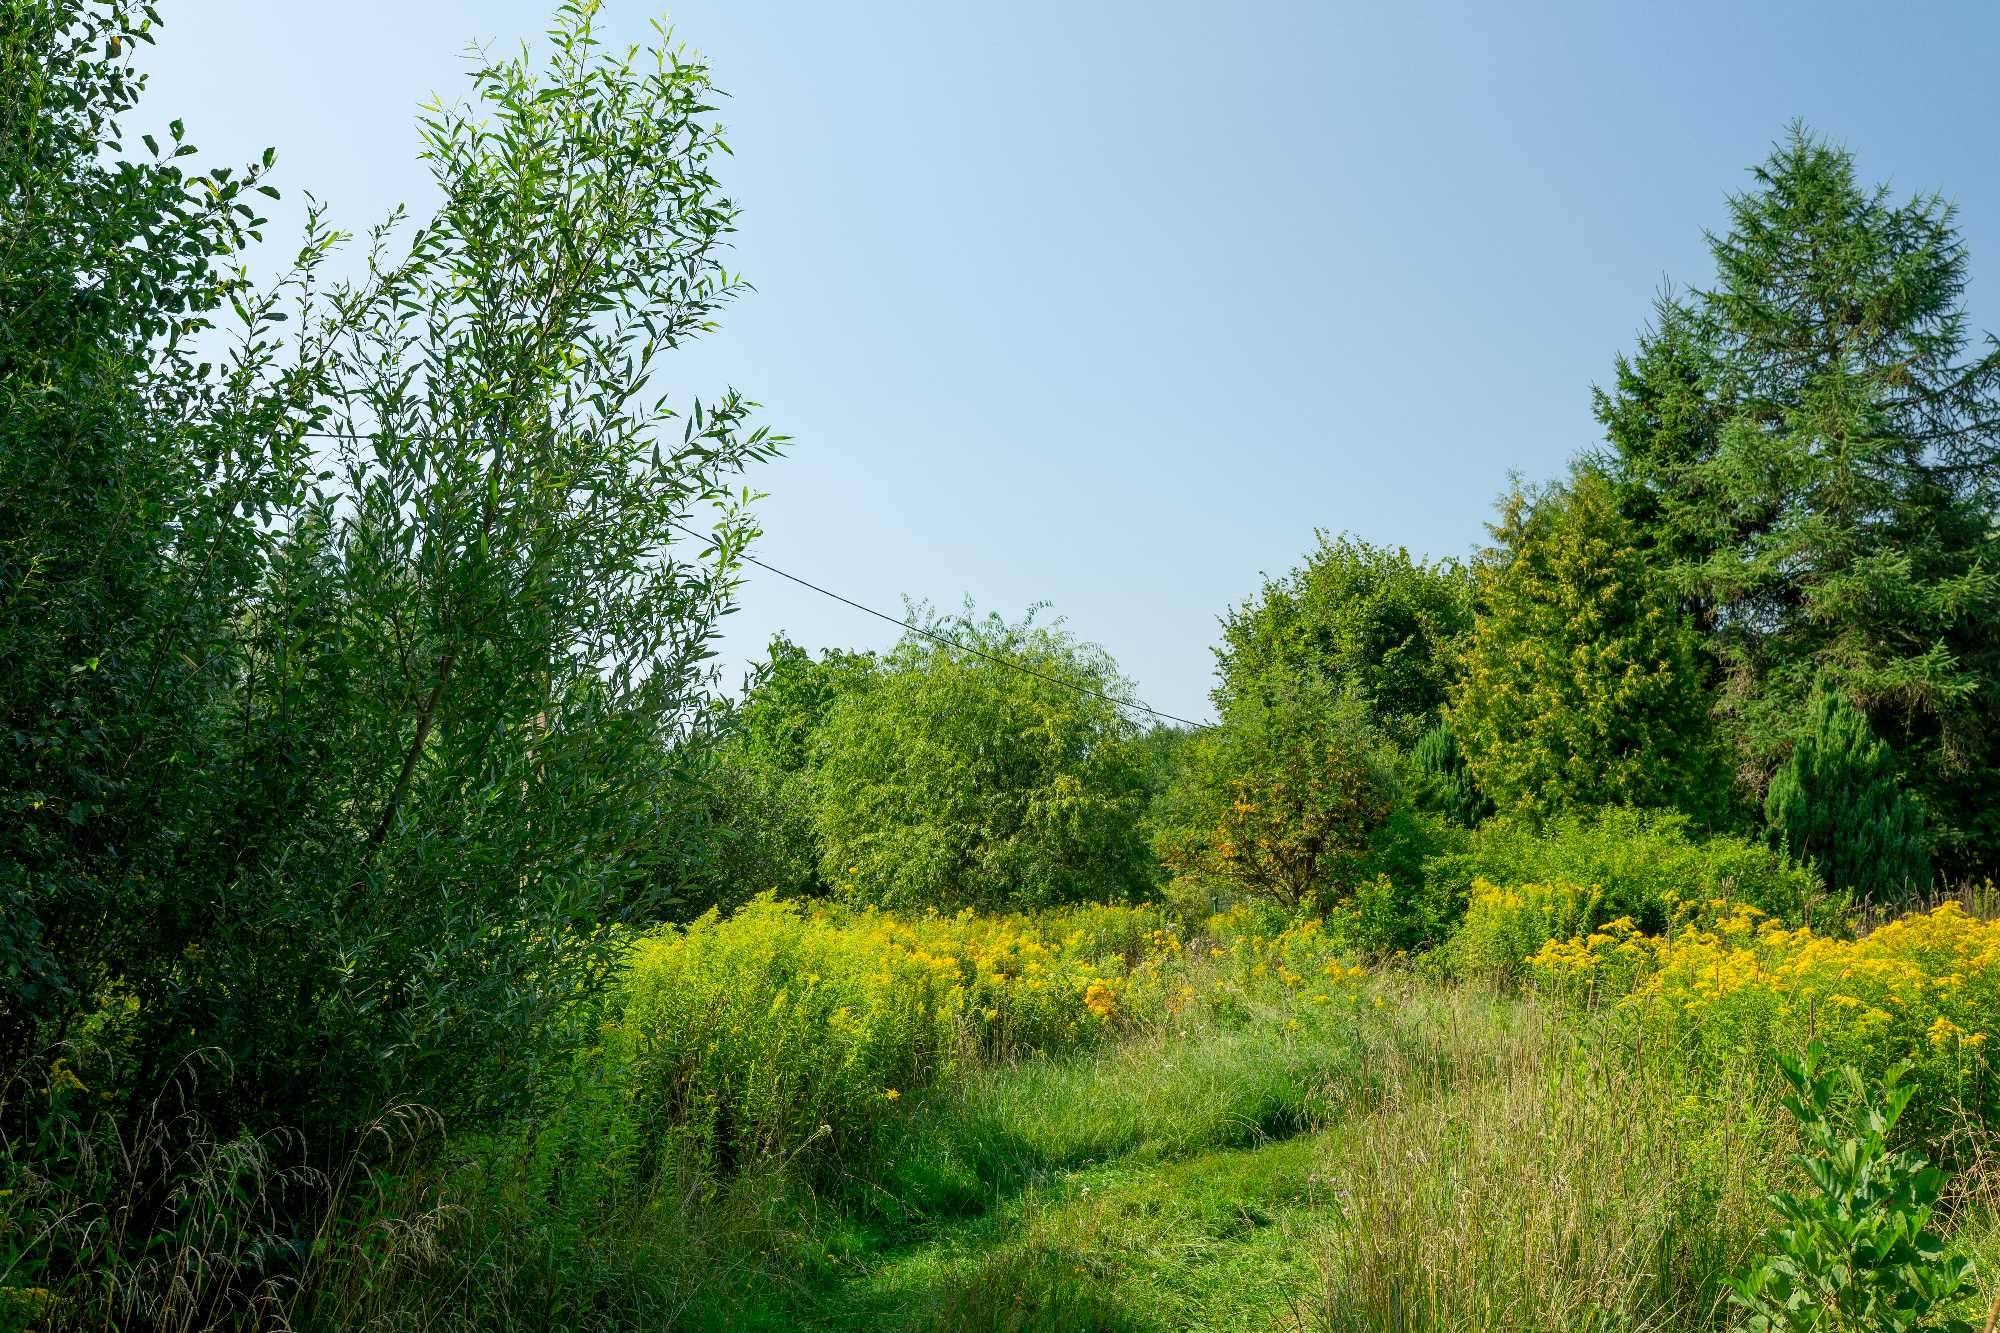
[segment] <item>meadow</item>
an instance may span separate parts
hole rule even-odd
[[[1300,1329],[1701,1329],[1733,1326],[1729,1292],[1777,1219],[1766,1196],[1803,1185],[1800,1134],[1769,1051],[1818,1042],[1871,1077],[1910,1061],[1919,1089],[1905,1139],[1951,1169],[1938,1223],[1952,1253],[1973,1260],[1982,1281],[1953,1304],[1978,1327],[2000,1256],[2000,1170],[1987,1033],[2000,1030],[2000,928],[1951,901],[1851,938],[1777,927],[1749,906],[1693,902],[1661,937],[1638,934],[1622,916],[1589,933],[1542,940],[1513,988],[1429,961],[1358,965],[1331,942],[1316,920],[1236,910],[1186,932],[1148,909],[1096,908],[1000,918],[801,908],[767,899],[642,939],[556,1121],[512,1145],[456,1144],[424,1196],[432,1232],[399,1235],[331,1295],[338,1322],[403,1327],[662,1323],[709,1328]],[[1482,889],[1466,925],[1468,952],[1482,913],[1522,912],[1553,889]]]
[[[757,479],[791,444],[743,394],[663,395],[660,368],[750,289],[729,254],[738,214],[710,70],[663,26],[636,46],[608,44],[595,0],[566,0],[536,43],[475,52],[460,99],[426,102],[416,125],[432,206],[347,232],[314,200],[289,268],[257,274],[277,157],[198,167],[182,121],[133,135],[160,16],[120,0],[5,0],[0,9],[0,952],[0,1333],[96,1329],[1702,1330],[1995,1333],[2000,1313],[2000,350],[1968,335],[1969,256],[1942,195],[1898,200],[1836,142],[1791,124],[1705,234],[1714,283],[1668,291],[1592,400],[1604,436],[1553,480],[1512,483],[1471,556],[1438,558],[1331,532],[1220,614],[1211,717],[1154,710],[1108,652],[1056,618],[908,604],[888,649],[810,648],[778,635],[735,688],[715,660],[759,536]]]

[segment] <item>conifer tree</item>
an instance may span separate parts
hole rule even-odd
[[[1862,898],[1894,902],[1929,881],[1929,865],[1924,846],[1919,806],[1899,787],[1891,749],[1871,732],[1866,718],[1837,691],[1822,684],[1813,694],[1805,729],[1771,782],[1764,806],[1770,841],[1796,858],[1815,860],[1828,886]]]
[[[1479,788],[1448,724],[1441,722],[1420,738],[1411,755],[1417,776],[1413,792],[1419,804],[1444,816],[1453,822],[1468,827],[1475,826],[1493,812],[1493,804]]]
[[[1506,500],[1494,532],[1499,545],[1481,571],[1482,610],[1465,652],[1465,675],[1454,691],[1447,717],[1475,781],[1501,810],[1535,814],[1597,804],[1673,807],[1707,820],[1725,815],[1729,788],[1713,738],[1700,674],[1699,639],[1651,568],[1637,530],[1617,509],[1615,488],[1600,473],[1580,469],[1567,484],[1535,496],[1518,490]]]
[[[2000,348],[1968,357],[1964,298],[1968,258],[1950,205],[1934,194],[1895,203],[1884,188],[1862,185],[1850,154],[1795,127],[1729,205],[1729,229],[1709,242],[1717,270],[1714,286],[1662,299],[1655,324],[1597,401],[1623,500],[1721,667],[1721,713],[1754,782],[1774,771],[1821,676],[1866,708],[1909,778],[1922,784],[1960,863],[1979,864],[1995,841],[1996,717],[2000,717],[2000,563],[1991,520],[2000,482]]]

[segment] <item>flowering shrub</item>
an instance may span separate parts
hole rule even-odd
[[[1684,814],[1615,808],[1552,817],[1537,825],[1506,817],[1491,819],[1469,834],[1461,847],[1443,849],[1424,859],[1423,875],[1437,893],[1454,894],[1469,903],[1480,879],[1492,884],[1565,884],[1594,886],[1602,890],[1604,920],[1627,914],[1649,932],[1664,928],[1677,901],[1720,898],[1751,903],[1796,923],[1814,910],[1838,909],[1839,903],[1827,901],[1816,873],[1768,847],[1734,835],[1699,833]]]
[[[595,1044],[586,1052],[564,1110],[576,1142],[615,1143],[644,1170],[683,1161],[718,1176],[819,1143],[837,1154],[872,1133],[906,1093],[948,1080],[970,1064],[1084,1046],[1112,1033],[1201,1019],[1227,1023],[1279,1004],[1317,1013],[1358,994],[1359,969],[1346,966],[1316,921],[1243,906],[1213,919],[1200,937],[1187,941],[1153,910],[1096,905],[1029,915],[904,915],[833,905],[803,906],[764,895],[727,917],[711,912],[684,928],[664,928],[637,938]]]
[[[1474,879],[1467,914],[1451,941],[1452,964],[1461,973],[1504,985],[1518,980],[1524,973],[1525,961],[1551,940],[1565,938],[1594,927],[1606,909],[1602,889],[1561,882],[1519,884],[1503,887],[1483,879]]]
[[[1118,1011],[1125,952],[1149,940],[1158,923],[1135,909],[1097,908],[1068,919],[962,915],[906,918],[874,911],[801,906],[765,895],[725,919],[712,911],[683,929],[666,928],[637,940],[605,1028],[599,1055],[626,1072],[642,1125],[691,1147],[726,1171],[743,1158],[786,1154],[817,1135],[840,1141],[867,1130],[903,1092],[939,1081],[966,1059],[1023,1050],[1057,1050],[1086,1040]]]
[[[1998,1110],[1992,1038],[2000,1032],[2000,921],[1981,922],[1952,901],[1926,913],[1910,914],[1852,940],[1819,935],[1808,928],[1788,929],[1755,907],[1718,900],[1683,908],[1675,925],[1662,935],[1643,935],[1626,921],[1547,942],[1528,961],[1534,975],[1552,991],[1576,998],[1614,1000],[1627,1011],[1688,1033],[1702,1048],[1738,1051],[1796,1049],[1819,1040],[1833,1061],[1854,1066],[1873,1079],[1897,1062],[1910,1062],[1919,1105],[1928,1115],[1956,1105],[1990,1116]]]

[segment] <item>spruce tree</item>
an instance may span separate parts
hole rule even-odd
[[[1601,475],[1585,468],[1564,485],[1535,496],[1517,491],[1503,503],[1497,547],[1481,571],[1482,610],[1465,651],[1465,674],[1453,694],[1447,718],[1476,783],[1500,809],[1537,815],[1573,807],[1608,804],[1677,808],[1706,821],[1726,816],[1730,787],[1714,742],[1700,672],[1698,637],[1652,569],[1637,528],[1618,511],[1615,488]]]
[[[1420,805],[1466,827],[1475,826],[1493,812],[1493,804],[1479,788],[1448,724],[1441,722],[1420,738],[1411,755],[1416,772],[1413,792]]]
[[[1773,778],[1765,801],[1765,818],[1771,843],[1799,859],[1815,861],[1830,888],[1877,901],[1895,902],[1928,883],[1930,872],[1919,807],[1899,786],[1890,748],[1872,733],[1866,718],[1839,693],[1822,682],[1812,696],[1805,728]]]
[[[1655,324],[1597,401],[1623,500],[1721,667],[1721,709],[1746,771],[1759,781],[1778,766],[1817,680],[1823,676],[1866,709],[1945,823],[1944,835],[1961,867],[1987,862],[1995,837],[1996,717],[2000,717],[2000,563],[1991,519],[2000,481],[2000,349],[1969,357],[1963,300],[1968,260],[1950,205],[1934,194],[1900,202],[1858,181],[1852,155],[1795,127],[1729,205],[1729,229],[1709,241],[1717,272],[1714,286],[1662,299]]]

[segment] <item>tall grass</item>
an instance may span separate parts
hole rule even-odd
[[[1580,1031],[1531,1008],[1506,1019],[1483,997],[1461,991],[1411,1002],[1439,1023],[1436,1053],[1383,1072],[1380,1104],[1329,1132],[1321,1168],[1336,1206],[1317,1243],[1324,1290],[1311,1325],[1330,1330],[1478,1329],[1555,1330],[1707,1327],[1719,1322],[1725,1278],[1744,1260],[1765,1220],[1764,1192],[1785,1173],[1786,1131],[1775,1100],[1750,1070],[1692,1083],[1670,1049],[1631,1044],[1606,1031]]]
[[[16,1076],[0,1099],[0,1123],[27,1124],[24,1134],[0,1142],[0,1329],[155,1329],[178,1333],[214,1328],[289,1328],[305,1294],[350,1280],[352,1270],[431,1233],[434,1223],[397,1198],[406,1165],[442,1142],[441,1123],[421,1107],[393,1107],[370,1125],[336,1171],[317,1169],[299,1134],[286,1130],[218,1136],[199,1113],[204,1083],[227,1081],[233,1072],[214,1052],[198,1052],[184,1060],[162,1094],[132,1114],[105,1102],[61,1059],[43,1077]]]
[[[1723,1326],[1723,1287],[1771,1220],[1765,1193],[1792,1178],[1790,1135],[1760,1048],[1731,1053],[1621,1011],[1343,963],[1315,926],[1226,915],[1189,938],[1127,911],[1005,920],[803,912],[766,903],[731,919],[649,939],[596,1041],[553,1079],[541,1113],[504,1135],[449,1137],[414,1110],[383,1121],[338,1179],[305,1171],[286,1136],[216,1140],[178,1103],[157,1106],[146,1133],[121,1139],[88,1113],[94,1098],[73,1075],[43,1080],[48,1141],[4,1145],[13,1191],[0,1199],[0,1328],[936,1328],[1693,1329]],[[1989,1267],[2000,1254],[2000,1174],[1987,1127],[1961,1117],[1941,1155],[1962,1166],[1947,1207],[1956,1241]]]

